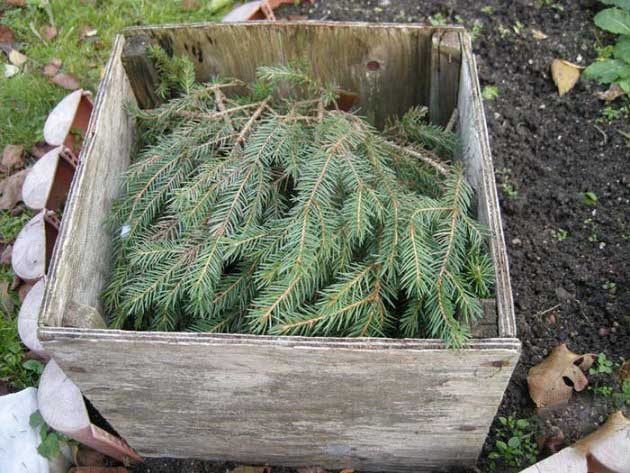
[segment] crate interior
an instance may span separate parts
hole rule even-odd
[[[256,68],[261,65],[275,65],[293,60],[307,60],[317,78],[335,82],[343,90],[356,95],[360,112],[376,125],[381,126],[389,116],[402,114],[415,104],[429,107],[432,122],[444,125],[463,96],[475,98],[476,78],[473,65],[464,53],[467,38],[461,28],[442,28],[394,25],[342,24],[305,22],[300,24],[253,22],[246,24],[215,24],[137,28],[128,29],[117,43],[113,55],[118,55],[123,67],[118,72],[122,77],[111,79],[129,82],[118,90],[100,91],[96,104],[106,94],[132,95],[141,106],[151,107],[156,99],[151,94],[157,77],[147,53],[149,44],[159,45],[170,54],[188,56],[194,63],[198,81],[205,81],[216,75],[250,81],[254,79]],[[58,286],[55,301],[47,290],[46,303],[63,311],[69,302],[90,306],[101,312],[100,293],[106,282],[111,262],[107,259],[109,243],[107,235],[86,239],[80,249],[82,265],[91,265],[89,280],[75,278],[74,284],[53,280],[52,286]],[[89,214],[90,226],[105,229],[104,221],[116,195],[121,177],[128,165],[134,139],[133,123],[124,118],[113,131],[125,135],[122,155],[106,167],[105,199],[98,204],[98,215]],[[492,226],[493,211],[488,208],[492,193],[488,194],[488,183],[483,181],[483,167],[473,147],[464,142],[460,158],[465,163],[468,180],[477,193],[477,212],[481,222]],[[501,301],[488,301],[483,330],[475,334],[478,339],[509,334],[501,329],[496,317],[514,317],[509,313],[500,313]],[[480,118],[472,110],[469,114],[460,112],[457,129],[460,134]],[[88,146],[84,153],[91,161],[104,158]],[[75,202],[80,203],[80,182],[74,182],[73,191]],[[460,86],[460,78],[466,79],[466,71],[462,71],[462,64],[468,68],[471,82]],[[52,273],[59,273],[56,261],[69,255],[61,255],[58,248]],[[497,258],[503,250],[491,251],[497,267]],[[468,139],[481,139],[475,130]],[[104,165],[91,162],[85,166],[99,167]],[[118,106],[132,97],[121,97]],[[497,283],[497,294],[506,290]],[[49,315],[47,325],[54,319],[55,315]],[[58,326],[63,326],[63,321],[57,318]]]

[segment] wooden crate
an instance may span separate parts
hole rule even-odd
[[[255,22],[243,24],[201,24],[132,28],[117,37],[98,95],[52,262],[38,332],[45,347],[98,410],[129,443],[145,456],[189,457],[287,465],[319,465],[331,468],[350,467],[365,470],[432,470],[475,462],[520,353],[515,324],[506,253],[482,102],[469,36],[461,28],[382,24],[315,22],[277,23]],[[456,106],[466,175],[477,194],[477,215],[495,234],[490,244],[497,277],[496,298],[479,333],[490,334],[473,340],[466,348],[454,352],[435,340],[307,338],[218,334],[140,332],[68,327],[64,315],[76,310],[102,310],[100,296],[111,264],[110,238],[105,223],[134,146],[134,125],[124,109],[128,100],[149,106],[155,99],[152,87],[157,77],[145,55],[148,43],[157,43],[171,53],[191,56],[201,81],[217,73],[250,81],[257,66],[307,57],[317,76],[335,80],[343,89],[359,93],[361,110],[376,124],[417,104],[429,105],[433,121],[445,124]]]

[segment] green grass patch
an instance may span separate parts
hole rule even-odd
[[[52,15],[58,30],[58,36],[50,41],[38,38],[33,29],[39,32],[50,23],[49,15],[38,0],[29,0],[27,8],[7,8],[0,19],[0,23],[7,25],[12,29],[21,52],[28,56],[29,61],[20,73],[10,79],[0,78],[0,151],[7,143],[22,144],[28,147],[42,137],[43,125],[48,114],[54,106],[68,91],[50,83],[41,73],[42,67],[54,58],[62,59],[61,72],[72,74],[80,81],[82,87],[93,91],[97,89],[115,35],[125,27],[137,25],[218,20],[227,9],[225,0],[200,1],[200,7],[189,11],[184,10],[181,1],[117,0],[86,2],[79,0],[57,0],[50,2]],[[82,38],[86,26],[97,30],[96,37]],[[5,55],[1,55],[2,61],[6,61]]]

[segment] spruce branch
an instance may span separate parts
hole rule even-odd
[[[191,84],[191,69],[157,53],[164,79],[162,92],[173,98],[153,110],[129,109],[138,118],[142,148],[129,167],[121,195],[115,204],[111,225],[114,236],[114,269],[103,297],[112,327],[124,328],[321,336],[366,336],[439,337],[451,346],[461,346],[469,336],[468,326],[481,315],[480,297],[490,297],[494,270],[485,248],[489,232],[469,213],[473,195],[460,166],[448,164],[458,146],[453,134],[428,123],[426,109],[417,106],[379,132],[358,115],[337,109],[338,87],[312,79],[305,64],[262,68],[255,83],[249,85],[216,77],[210,84]]]

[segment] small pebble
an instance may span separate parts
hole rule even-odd
[[[515,246],[520,246],[522,243],[521,239],[517,238],[515,238],[512,240],[512,244]]]
[[[599,336],[604,337],[608,336],[610,333],[610,329],[606,328],[607,327],[603,327],[598,330]]]

